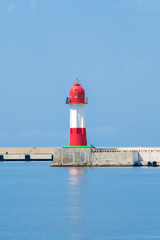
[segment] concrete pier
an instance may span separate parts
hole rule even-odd
[[[32,147],[28,148],[0,148],[0,161],[53,161],[53,157],[55,153],[55,150],[59,149],[57,148],[41,148]]]
[[[55,149],[54,160],[52,165],[50,165],[54,167],[67,166],[86,166],[90,167],[99,166],[109,166],[113,167],[116,166],[128,166],[126,167],[133,166],[156,166],[160,165],[160,148],[147,148],[143,147],[129,148],[121,148],[117,147],[109,148],[102,148],[98,147],[100,148],[63,148]]]
[[[118,166],[160,166],[160,147],[110,147],[72,148],[53,147],[47,148],[40,148],[32,147],[30,148],[0,148],[0,161],[52,161],[51,166],[55,167],[76,166],[86,166],[90,167],[99,166],[109,166],[113,167]]]

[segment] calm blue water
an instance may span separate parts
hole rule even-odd
[[[24,162],[10,163],[0,163],[0,240],[54,240],[63,239],[67,240],[74,239],[80,240],[109,239],[109,240],[126,239],[160,239],[160,168],[83,168],[50,168],[50,163],[41,162],[37,163]]]

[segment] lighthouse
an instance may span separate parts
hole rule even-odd
[[[85,91],[84,89],[79,82],[77,78],[76,81],[73,85],[69,92],[69,97],[67,97],[66,102],[70,107],[70,146],[87,146],[87,139],[85,123],[84,107],[88,102],[88,98],[85,97]]]

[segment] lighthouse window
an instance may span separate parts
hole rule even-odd
[[[75,94],[75,98],[77,98],[77,94]]]
[[[74,90],[77,91],[77,89]]]
[[[83,95],[81,93],[81,98],[83,98]]]

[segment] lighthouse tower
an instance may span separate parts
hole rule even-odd
[[[70,146],[86,146],[87,144],[87,138],[86,133],[85,122],[84,107],[88,102],[88,98],[85,98],[85,93],[84,89],[79,82],[77,78],[76,81],[73,85],[69,92],[69,98],[68,96],[65,103],[70,105]]]

